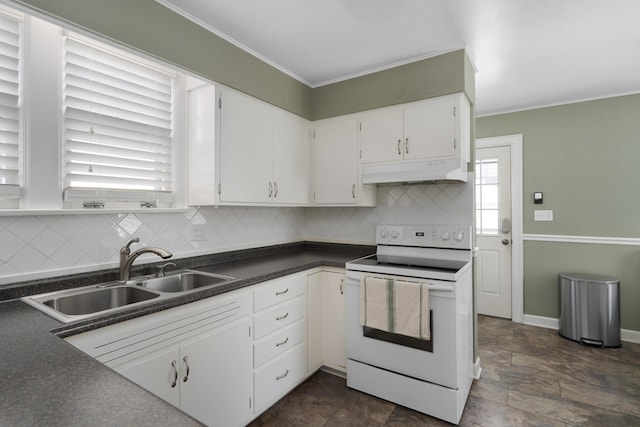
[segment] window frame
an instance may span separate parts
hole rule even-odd
[[[23,17],[22,63],[21,76],[23,97],[22,130],[22,153],[21,164],[23,176],[20,188],[20,196],[15,205],[5,205],[0,192],[0,216],[33,215],[104,214],[139,212],[150,213],[185,212],[191,209],[187,206],[186,167],[188,142],[187,91],[195,84],[209,84],[218,86],[215,82],[139,50],[47,15],[20,5],[9,7],[0,4],[0,10]],[[174,88],[174,127],[172,148],[173,164],[173,202],[171,207],[142,208],[139,202],[108,203],[101,209],[83,209],[81,203],[64,204],[63,200],[62,175],[62,148],[63,136],[62,111],[62,92],[61,56],[57,60],[57,65],[38,59],[44,53],[54,55],[53,50],[62,55],[62,35],[63,31],[71,31],[96,42],[118,50],[129,56],[136,57],[177,74],[176,84]],[[51,76],[58,84],[47,84],[51,89],[44,95],[49,104],[56,103],[45,115],[35,104],[41,104],[42,94],[32,90],[42,68],[54,69]],[[46,48],[33,52],[38,36],[33,27],[41,24],[54,28],[59,36],[51,37]],[[42,157],[55,166],[42,167]],[[58,139],[54,144],[51,135]],[[55,161],[48,161],[55,156]]]
[[[26,17],[25,14],[0,4],[0,14],[3,18],[16,21],[17,25],[18,47],[18,80],[17,121],[17,133],[16,137],[17,141],[17,179],[15,183],[0,183],[0,209],[14,209],[19,208],[24,185],[25,161],[25,155],[24,151],[25,141],[24,92],[25,92],[24,75],[24,58],[26,25],[25,24]]]
[[[176,93],[178,89],[178,72],[165,66],[106,44],[102,42],[68,30],[63,30],[62,39],[63,46],[61,66],[61,107],[60,111],[62,124],[61,129],[60,149],[63,198],[65,207],[77,208],[94,206],[109,207],[150,207],[155,208],[159,206],[167,208],[172,207],[174,196],[176,192],[175,183],[176,176],[175,159],[177,139],[175,132],[175,118],[177,114]],[[134,68],[138,68],[163,75],[170,80],[170,107],[168,113],[170,118],[169,133],[169,162],[170,188],[161,190],[145,189],[127,189],[123,183],[121,188],[106,188],[94,186],[88,186],[68,187],[65,182],[73,177],[68,171],[66,165],[69,150],[67,144],[72,144],[67,139],[67,131],[66,98],[69,94],[66,87],[67,83],[65,71],[67,64],[67,54],[69,47],[66,43],[70,43],[72,55],[85,48],[90,52],[84,58],[91,62],[90,56],[104,54],[108,58],[103,65],[110,66],[121,60]],[[120,121],[119,117],[109,121]],[[87,123],[91,128],[95,125]],[[94,104],[89,104],[91,110]],[[75,63],[71,62],[72,68]],[[130,109],[127,114],[131,113]]]

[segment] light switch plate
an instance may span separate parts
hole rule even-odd
[[[191,227],[191,241],[202,241],[206,240],[206,231],[205,224],[192,224]]]
[[[534,221],[553,221],[553,211],[551,210],[534,210]]]

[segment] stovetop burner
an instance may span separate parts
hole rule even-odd
[[[347,263],[347,269],[398,276],[447,280],[452,281],[457,279],[471,264],[471,226],[459,226],[411,225],[407,226],[397,225],[377,225],[376,236],[377,250],[375,254]]]

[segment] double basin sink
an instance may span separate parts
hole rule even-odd
[[[23,301],[49,315],[65,323],[108,314],[124,309],[151,303],[161,300],[176,297],[196,290],[225,285],[236,278],[192,270],[177,270],[160,277],[147,276],[133,279],[126,282],[118,281],[24,297]]]

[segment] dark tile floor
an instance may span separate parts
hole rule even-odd
[[[508,320],[479,316],[478,321],[479,356],[483,370],[480,380],[474,381],[460,424],[471,427],[526,426],[640,426],[640,344],[623,343],[622,349],[594,349],[562,338],[555,331],[513,323]],[[324,372],[318,372],[252,423],[251,427],[264,426],[446,426],[451,424],[347,388],[345,380]]]

